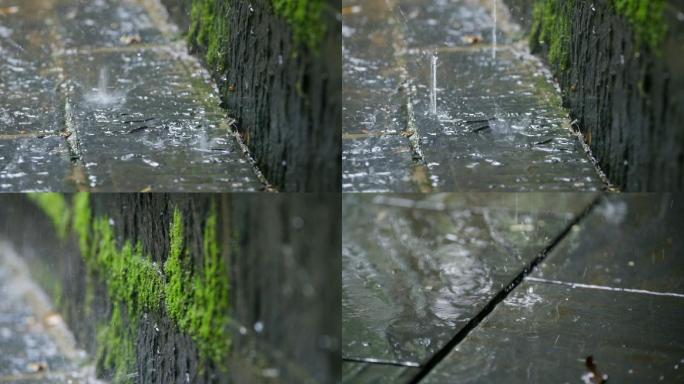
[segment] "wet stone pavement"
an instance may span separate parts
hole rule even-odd
[[[343,199],[343,382],[354,383],[484,383],[497,382],[520,383],[598,383],[591,377],[607,375],[609,382],[630,383],[684,381],[684,265],[684,242],[679,234],[684,223],[684,196],[660,195],[603,195],[591,193],[513,194],[490,193],[441,195],[347,196]]]
[[[343,0],[343,190],[348,191],[385,192],[476,191],[589,191],[602,189],[604,183],[571,126],[567,113],[562,107],[560,93],[550,73],[538,59],[528,53],[519,27],[511,21],[507,11],[500,1],[482,0],[434,1],[421,0]]]
[[[207,74],[195,59],[189,56],[177,33],[150,0],[0,0],[0,191],[54,190],[137,191],[250,191],[264,188],[263,180],[238,141]]]
[[[99,383],[94,374],[94,367],[88,365],[85,352],[75,349],[73,337],[66,327],[61,317],[53,311],[46,295],[30,278],[26,267],[10,248],[0,242],[0,307],[0,371],[0,383]]]

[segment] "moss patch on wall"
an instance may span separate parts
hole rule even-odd
[[[271,0],[276,14],[285,19],[292,26],[295,40],[295,43],[302,43],[316,51],[325,33],[326,25],[322,17],[323,9],[325,4],[323,0]]]
[[[612,0],[617,13],[628,19],[634,30],[635,38],[639,45],[643,44],[647,45],[656,52],[660,52],[660,46],[667,33],[667,24],[664,18],[664,12],[666,4],[666,0]]]
[[[575,0],[537,0],[533,9],[533,20],[531,36],[531,43],[533,51],[542,46],[548,52],[548,58],[554,69],[563,71],[567,69],[569,65],[569,52],[571,40],[572,26],[572,17]]]
[[[228,10],[228,6],[226,1],[211,0],[195,0],[192,2],[191,19],[191,24],[188,38],[191,47],[202,47],[205,51],[205,59],[210,68],[217,71],[224,71],[222,60],[226,55],[228,47],[228,35],[229,31],[227,19],[225,15]]]
[[[212,0],[192,0],[191,21],[188,38],[191,48],[200,50],[204,55],[207,65],[213,70],[221,72],[225,69],[224,62],[228,48],[228,35],[230,31],[227,14],[230,10],[228,1]],[[326,24],[322,17],[325,4],[324,0],[271,0],[275,14],[287,21],[292,28],[295,44],[302,44],[308,47],[313,51],[317,51],[326,31]]]
[[[130,372],[134,371],[136,354],[135,349],[135,337],[133,333],[134,326],[129,325],[130,323],[125,322],[122,313],[122,305],[118,302],[113,302],[112,314],[108,323],[98,327],[98,333],[97,368],[99,372],[107,372],[113,376],[113,381],[117,383],[133,383],[135,375]]]
[[[541,46],[547,51],[549,62],[558,70],[563,71],[569,68],[569,50],[571,46],[572,28],[572,22],[574,10],[576,4],[575,0],[536,0],[533,9],[533,21],[531,33],[531,45],[534,52]],[[666,36],[668,28],[664,17],[664,13],[667,0],[611,0],[616,13],[627,19],[634,30],[634,38],[638,46],[649,46],[654,52],[659,53],[661,45]]]
[[[216,228],[217,220],[215,212],[209,217],[205,226],[203,243],[204,253],[203,258],[204,266],[202,275],[190,276],[190,259],[184,246],[184,230],[182,217],[179,210],[175,210],[171,228],[170,254],[163,267],[168,281],[165,287],[165,300],[168,313],[180,328],[189,334],[198,342],[200,350],[205,357],[217,361],[226,356],[230,343],[227,327],[230,321],[228,316],[229,304],[229,290],[228,275],[225,265],[220,258],[220,253]]]
[[[229,326],[229,280],[226,266],[222,259],[217,232],[217,219],[215,207],[207,219],[203,231],[203,265],[193,272],[189,250],[184,246],[185,235],[183,218],[180,210],[175,209],[170,228],[170,252],[162,269],[145,254],[141,243],[133,244],[127,241],[119,248],[110,219],[105,216],[95,217],[90,206],[90,197],[86,192],[74,195],[71,208],[62,194],[36,194],[32,198],[52,219],[56,229],[65,233],[65,239],[71,229],[77,238],[87,272],[86,284],[90,286],[96,277],[105,283],[112,306],[112,312],[109,322],[98,327],[98,342],[97,365],[100,372],[113,376],[115,382],[134,382],[135,357],[135,341],[139,319],[147,312],[167,313],[180,330],[189,334],[197,344],[202,358],[211,359],[221,368],[230,348]],[[86,310],[93,298],[92,287],[87,287],[86,298]]]
[[[71,215],[67,202],[63,195],[58,193],[33,193],[28,196],[32,200],[49,216],[53,223],[60,238],[65,239],[68,233]]]

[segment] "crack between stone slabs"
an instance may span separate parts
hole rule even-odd
[[[78,191],[89,191],[90,187],[88,183],[84,164],[82,159],[79,142],[77,136],[74,126],[69,96],[71,84],[70,80],[64,78],[65,68],[64,58],[66,50],[60,30],[63,26],[61,18],[52,10],[54,22],[50,27],[52,37],[53,35],[52,63],[59,71],[58,77],[59,81],[54,89],[55,93],[55,103],[61,114],[58,118],[60,120],[58,126],[62,127],[58,134],[64,139],[69,153],[69,158],[71,166],[70,173],[68,177]]]
[[[409,147],[412,153],[413,167],[411,174],[411,180],[420,193],[431,193],[435,190],[431,181],[429,169],[421,148],[420,137],[415,121],[412,105],[412,95],[414,87],[412,83],[407,69],[405,52],[406,53],[408,49],[404,43],[406,40],[404,28],[408,29],[408,33],[415,34],[408,24],[408,19],[402,9],[398,2],[393,2],[392,16],[396,22],[391,30],[393,41],[394,57],[398,70],[400,80],[400,84],[397,90],[397,96],[400,97],[400,112],[406,120],[403,133],[402,131],[400,135],[408,139]],[[400,19],[395,12],[399,14],[403,20]]]
[[[77,132],[74,126],[73,117],[73,112],[71,108],[71,104],[68,96],[64,96],[64,128],[61,135],[64,138],[69,151],[69,155],[72,167],[70,177],[73,183],[75,183],[77,190],[82,191],[89,191],[90,187],[87,181],[87,174],[80,147],[80,143]]]
[[[347,357],[343,357],[342,360],[344,362],[361,363],[390,366],[406,367],[417,368],[421,366],[417,363],[409,362],[401,362],[385,360],[369,358],[361,358]]]
[[[527,276],[534,271],[537,266],[544,261],[550,252],[569,234],[573,227],[581,222],[598,204],[603,199],[600,194],[592,200],[583,211],[574,218],[551,242],[500,291],[489,301],[481,311],[477,314],[460,330],[436,353],[424,364],[420,370],[409,382],[411,384],[417,384],[424,378],[451,353],[451,351],[473,331],[500,303],[504,301],[513,290],[524,281]]]
[[[419,132],[415,122],[415,118],[412,106],[412,86],[402,62],[401,64],[403,80],[397,92],[401,98],[401,112],[405,120],[404,130],[400,135],[407,138],[409,143],[409,147],[412,153],[413,169],[411,179],[421,193],[432,193],[434,190],[429,173],[430,173],[421,147]]]

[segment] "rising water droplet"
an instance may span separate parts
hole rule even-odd
[[[86,102],[102,106],[107,106],[117,104],[123,101],[123,93],[109,90],[109,82],[108,67],[106,65],[100,69],[97,88],[85,95]]]
[[[431,114],[436,115],[437,113],[437,94],[436,96],[437,90],[437,61],[438,59],[436,53],[433,53],[431,60],[431,83],[430,106],[430,110]]]

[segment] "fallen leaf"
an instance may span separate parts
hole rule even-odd
[[[360,13],[362,9],[362,7],[358,5],[354,5],[356,6],[351,6],[343,7],[342,10],[342,15],[347,15],[351,14]]]
[[[467,35],[463,37],[463,40],[467,43],[473,45],[479,43],[483,41],[483,38],[479,35]]]
[[[55,313],[51,313],[46,316],[44,320],[47,325],[51,327],[57,326],[63,322],[62,318],[59,314]]]
[[[19,7],[17,6],[12,6],[8,7],[0,8],[0,14],[1,16],[5,16],[15,14],[19,11]]]
[[[142,40],[139,34],[135,34],[131,35],[125,35],[121,36],[120,40],[123,44],[128,45],[138,44],[142,42]]]
[[[583,376],[583,380],[589,383],[602,384],[606,383],[608,376],[604,374],[599,371],[597,366],[593,360],[593,356],[590,355],[586,358],[585,362],[587,370],[589,371],[587,375]]]
[[[34,373],[43,372],[47,369],[47,363],[45,362],[37,362],[35,363],[29,363],[27,368],[32,372]]]

